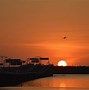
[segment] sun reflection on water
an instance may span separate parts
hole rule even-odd
[[[22,87],[54,87],[57,88],[55,87],[64,88],[88,88],[89,90],[89,75],[80,75],[82,74],[78,75],[71,75],[67,74],[69,75],[55,75],[52,77],[48,77],[35,80],[24,83],[23,83]]]

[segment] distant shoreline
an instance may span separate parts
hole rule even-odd
[[[66,67],[60,66],[54,66],[54,74],[89,74],[89,66],[64,66]]]

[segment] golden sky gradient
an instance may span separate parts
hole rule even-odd
[[[89,0],[0,0],[0,55],[8,56],[9,57],[25,59],[28,57],[42,56],[43,57],[49,57],[52,63],[56,65],[59,60],[63,59],[67,61],[68,65],[89,65]],[[63,39],[64,36],[68,37],[65,39]]]

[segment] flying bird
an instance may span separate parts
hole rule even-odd
[[[62,38],[64,39],[68,38],[66,37],[66,36]]]

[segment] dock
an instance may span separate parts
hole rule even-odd
[[[45,65],[40,63],[37,58],[33,59],[35,58],[31,58],[30,61],[30,63],[23,65],[22,65],[18,67],[10,67],[12,66],[6,67],[0,67],[0,87],[14,86],[18,86],[17,85],[22,83],[25,82],[36,79],[41,78],[48,77],[53,75],[53,65],[51,64],[47,64]],[[48,60],[48,58],[41,58],[43,61],[43,59]],[[13,63],[11,60],[11,59],[6,60],[9,61]]]

